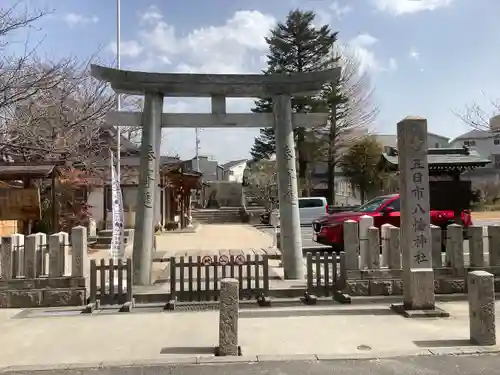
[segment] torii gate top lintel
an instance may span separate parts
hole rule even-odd
[[[341,69],[337,68],[314,72],[266,75],[262,74],[199,74],[177,73],[156,73],[122,70],[96,65],[92,65],[91,70],[93,77],[110,83],[115,92],[123,94],[141,95],[147,92],[157,92],[166,97],[211,97],[215,96],[234,97],[265,97],[279,94],[300,95],[314,94],[321,90],[322,85],[327,82],[337,82],[340,76]]]

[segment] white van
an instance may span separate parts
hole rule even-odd
[[[302,197],[298,199],[299,206],[300,224],[303,225],[311,225],[313,221],[319,217],[326,215],[328,212],[328,206],[326,198],[322,197]],[[270,225],[280,227],[279,216],[279,209],[275,209],[271,212],[270,221]]]

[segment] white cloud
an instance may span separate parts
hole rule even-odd
[[[140,15],[140,21],[144,22],[145,23],[152,23],[160,21],[163,17],[159,10],[156,6],[152,5],[145,11],[145,12]]]
[[[63,16],[63,20],[68,24],[68,26],[72,28],[89,24],[96,24],[99,20],[100,19],[96,16],[87,17],[81,14],[73,13],[68,13]]]
[[[394,15],[398,15],[421,12],[422,11],[432,11],[444,7],[451,5],[455,0],[372,0],[372,2],[378,10],[385,11]]]
[[[318,27],[327,24],[331,24],[335,20],[339,20],[343,18],[347,14],[353,11],[353,7],[349,4],[343,4],[339,1],[335,0],[329,6],[325,7],[324,6],[318,7],[316,3],[311,2],[312,9],[313,9],[316,15],[314,25]]]
[[[353,8],[350,4],[345,4],[341,5],[338,1],[334,1],[329,7],[329,9],[338,20],[348,13],[350,13],[353,9]]]
[[[392,71],[398,68],[397,60],[395,58],[391,58],[387,61],[383,61],[378,58],[374,50],[374,46],[380,41],[377,38],[367,33],[362,33],[351,39],[345,47],[347,53],[351,55],[358,60],[360,73],[367,71],[371,73],[386,72]]]
[[[257,50],[261,54],[268,49],[264,38],[276,22],[275,18],[257,11],[238,11],[222,25],[212,26],[195,29],[184,36],[179,36],[174,26],[167,23],[156,7],[150,7],[146,12],[140,15],[143,26],[137,36],[137,40],[128,42],[133,52],[129,56],[140,56],[143,60],[140,64],[160,71],[165,65],[174,64],[176,71],[190,72],[227,73],[258,72],[262,66],[262,62],[257,58],[252,58],[251,54]],[[116,45],[112,44],[110,48],[116,49]]]
[[[375,71],[379,69],[380,65],[374,53],[371,49],[372,46],[378,42],[378,39],[367,33],[363,33],[351,39],[348,43],[347,47],[354,56],[356,58],[359,60],[359,68],[361,72],[368,71]]]
[[[136,41],[134,40],[130,40],[132,41],[121,41],[120,44],[120,56],[136,57],[140,55],[143,50],[142,46]],[[117,53],[117,43],[115,42],[111,42],[109,46],[108,45],[109,50],[115,54]]]

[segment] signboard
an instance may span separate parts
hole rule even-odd
[[[115,259],[121,259],[125,257],[124,234],[124,222],[123,205],[121,188],[114,164],[113,154],[111,152],[110,163],[111,170],[112,204],[112,217],[113,223],[111,247],[111,256]]]
[[[0,188],[0,220],[38,220],[41,218],[40,195],[38,188]]]

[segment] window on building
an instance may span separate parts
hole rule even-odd
[[[435,148],[440,148],[440,145],[437,141],[435,144]]]
[[[499,145],[500,143],[500,139],[496,138],[494,140],[494,144],[497,145]]]
[[[464,140],[464,145],[467,146],[474,146],[476,145],[476,141],[474,140],[466,140],[465,142]]]

